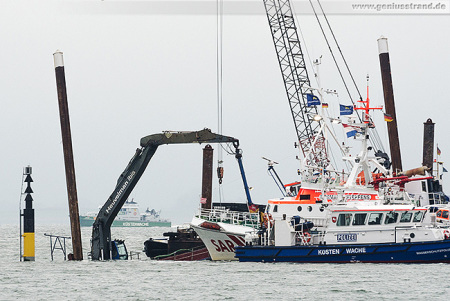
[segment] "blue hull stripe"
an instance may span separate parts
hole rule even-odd
[[[284,247],[262,246],[253,246],[237,247],[235,253],[240,262],[287,262],[310,263],[336,263],[359,262],[386,263],[419,263],[450,262],[450,240],[436,242],[396,243],[357,245],[330,245],[308,246],[288,246]]]

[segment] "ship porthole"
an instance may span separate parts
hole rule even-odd
[[[308,206],[308,208],[307,208],[310,213],[312,210],[312,206]]]
[[[302,206],[298,206],[297,209],[299,212],[302,211]]]

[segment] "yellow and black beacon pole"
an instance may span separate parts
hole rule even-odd
[[[21,260],[26,261],[35,261],[35,231],[34,210],[32,205],[33,199],[31,195],[33,192],[29,183],[33,182],[32,177],[31,179],[32,168],[29,166],[24,168],[23,176],[25,177],[24,183],[28,184],[23,194],[25,194],[25,208],[21,214],[21,217],[23,217],[23,235],[22,233],[23,241],[23,253],[21,256]]]

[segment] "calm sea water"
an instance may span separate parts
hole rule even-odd
[[[86,260],[79,262],[64,261],[62,251],[55,251],[54,261],[50,261],[50,241],[43,233],[70,236],[70,226],[54,225],[36,227],[36,262],[19,262],[19,251],[18,226],[0,225],[0,300],[106,300],[259,300],[263,299],[276,300],[409,300],[448,300],[450,295],[449,264],[412,265],[402,264],[286,264],[224,262],[185,262],[153,261],[146,258],[144,253],[139,260],[100,262],[94,262]],[[125,239],[129,251],[142,251],[144,241],[150,237],[159,237],[171,228],[113,228],[113,238]],[[89,250],[90,228],[82,228],[84,256]],[[66,245],[71,250],[71,240]]]

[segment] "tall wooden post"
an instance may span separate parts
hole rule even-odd
[[[73,260],[83,260],[81,235],[79,214],[75,173],[72,144],[67,96],[66,87],[64,66],[63,57],[63,53],[57,50],[53,55],[54,59],[55,70],[60,117],[61,128],[63,147],[65,165],[66,179],[71,228],[73,251]]]
[[[203,161],[202,184],[202,198],[206,199],[206,203],[202,203],[202,208],[207,209],[211,209],[212,205],[212,178],[213,156],[213,148],[208,143],[203,150]]]
[[[391,158],[393,171],[395,173],[402,170],[402,164],[398,131],[397,124],[392,81],[390,63],[388,47],[387,38],[381,37],[378,42],[379,55],[382,79],[386,114],[390,115],[393,119],[392,121],[387,123]]]
[[[422,164],[423,166],[427,166],[429,169],[430,174],[433,175],[433,161],[434,139],[434,129],[435,123],[432,122],[431,118],[429,118],[424,124],[423,150],[423,160]]]

